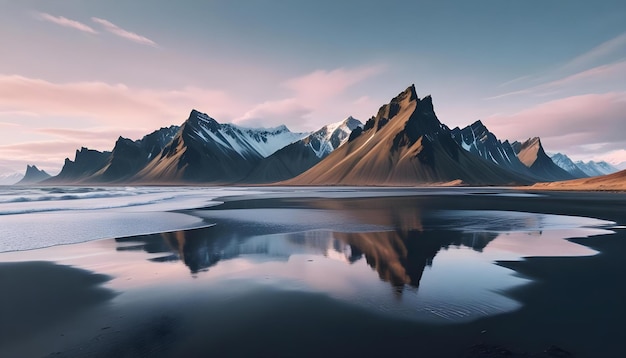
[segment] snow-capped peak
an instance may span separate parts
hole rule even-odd
[[[580,168],[566,155],[561,153],[557,153],[549,156],[551,157],[551,158],[554,163],[563,169],[567,170],[569,172]]]
[[[243,157],[267,157],[282,148],[309,135],[309,133],[292,133],[284,124],[273,128],[248,128],[229,123],[221,124],[209,116],[193,109],[186,124],[188,135],[202,142],[212,142],[227,150],[233,150]]]
[[[364,126],[360,121],[350,116],[344,120],[326,125],[306,138],[307,144],[314,152],[318,158],[322,158],[326,156],[343,144],[347,141],[353,129]]]
[[[596,162],[592,160],[588,162],[578,161],[575,164],[585,173],[590,176],[595,176],[611,174],[619,171],[619,169],[604,161]]]

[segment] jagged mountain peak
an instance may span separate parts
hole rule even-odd
[[[50,175],[43,170],[38,169],[35,165],[27,165],[26,171],[24,176],[20,181],[15,184],[18,185],[22,185],[35,184],[47,179],[51,177]]]
[[[472,126],[479,127],[487,127],[483,124],[482,120],[479,119],[477,120],[473,123],[472,122]]]
[[[415,102],[415,106],[405,123],[403,130],[396,135],[394,139],[394,147],[408,146],[412,146],[421,139],[431,142],[438,139],[441,139],[447,142],[451,138],[448,127],[442,124],[437,117],[434,111],[432,97],[429,95],[422,99],[416,98],[405,104],[406,108],[399,107],[398,112],[404,109],[411,112],[411,107]],[[438,138],[441,133],[445,133],[444,137]]]
[[[525,142],[522,143],[522,148],[527,148],[531,146],[535,146],[536,145],[540,147],[542,146],[540,137],[530,137],[532,138],[528,138]]]
[[[474,183],[497,182],[501,183],[524,182],[515,175],[510,173],[494,164],[465,152],[453,139],[449,128],[440,122],[435,113],[431,95],[419,100],[413,84],[385,105],[381,106],[377,114],[368,120],[362,130],[358,128],[351,133],[348,142],[332,153],[317,165],[287,183],[300,184],[340,184],[353,185],[394,184],[411,185],[416,183],[457,182]]]
[[[417,100],[418,98],[415,86],[414,84],[411,84],[406,90],[399,94],[396,98],[408,98],[408,100]],[[426,97],[431,97],[429,96],[428,96]]]
[[[215,119],[214,119],[205,113],[199,111],[195,109],[192,109],[189,116],[189,119],[192,120],[194,119],[199,120],[210,122],[211,121],[215,121]]]
[[[181,127],[183,130],[183,132],[192,131],[196,131],[200,128],[204,128],[214,132],[218,131],[220,128],[220,124],[214,119],[206,114],[199,111],[193,109],[190,114],[188,118]]]
[[[39,172],[46,172],[38,169],[36,165],[32,165],[32,166],[27,164],[27,166],[26,173]]]
[[[365,124],[362,131],[369,131],[373,129],[376,132],[384,127],[391,119],[395,117],[403,110],[405,110],[420,101],[417,96],[414,85],[410,85],[407,89],[400,93],[388,103],[381,106],[376,115],[370,118]]]

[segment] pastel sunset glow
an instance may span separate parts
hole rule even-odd
[[[352,115],[364,122],[393,96],[414,82],[420,98],[431,93],[438,118],[450,127],[465,127],[479,118],[500,140],[522,141],[538,135],[548,152],[563,152],[575,160],[606,160],[615,165],[626,161],[626,2],[622,0],[584,1],[355,1],[167,1],[0,0],[0,174],[23,172],[28,163],[57,175],[66,157],[73,158],[75,150],[83,146],[99,150],[111,150],[118,136],[136,139],[159,128],[182,123],[194,107],[221,122],[251,127],[272,127],[284,124],[292,131],[312,131]]]

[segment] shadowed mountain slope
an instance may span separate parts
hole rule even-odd
[[[127,138],[119,137],[112,152],[111,156],[105,166],[88,179],[89,181],[96,182],[105,182],[109,183],[120,182],[125,182],[145,167],[151,159],[159,155],[166,144],[170,142],[177,132],[179,128],[178,126],[169,126],[171,127],[162,128],[143,137],[141,140],[133,141]]]
[[[102,152],[84,147],[76,151],[74,162],[67,157],[61,171],[58,175],[45,180],[41,183],[48,184],[59,184],[80,183],[86,181],[99,170],[103,168],[109,160],[111,156],[111,152]]]

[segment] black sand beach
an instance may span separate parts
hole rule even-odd
[[[496,357],[504,356],[533,357],[626,357],[626,288],[622,277],[626,270],[626,229],[616,228],[614,234],[572,240],[599,251],[598,255],[577,257],[533,257],[520,261],[502,261],[497,263],[532,281],[502,293],[522,304],[517,310],[466,322],[439,324],[412,321],[379,313],[320,294],[299,290],[280,290],[260,282],[238,281],[235,266],[230,279],[202,288],[204,272],[223,272],[228,252],[225,248],[219,257],[206,257],[189,280],[200,288],[187,295],[183,284],[166,275],[189,269],[163,253],[168,245],[194,239],[192,234],[176,242],[174,234],[163,235],[164,240],[151,244],[152,237],[118,240],[116,252],[104,241],[0,255],[0,261],[27,261],[0,263],[0,308],[0,357],[203,357],[208,356],[231,357]],[[387,199],[398,204],[398,211],[390,211],[387,217],[372,216],[369,224],[393,226],[401,234],[408,219],[420,211],[413,207],[408,214],[403,209],[410,202],[425,210],[496,210],[582,216],[612,221],[619,225],[626,225],[626,195],[621,193],[541,193],[539,197],[497,196],[500,191],[491,189],[469,195],[435,195]],[[373,199],[344,199],[304,198],[260,199],[241,197],[227,199],[223,205],[203,210],[208,217],[221,210],[307,208],[338,213],[351,207],[371,204]],[[284,230],[279,227],[257,227],[260,233],[269,233]],[[256,230],[240,223],[231,222],[239,230]],[[149,282],[168,283],[150,289]],[[220,235],[226,237],[229,229],[220,229]],[[40,262],[47,255],[54,262]],[[145,266],[147,254],[152,266]],[[166,249],[175,251],[179,249],[171,245]],[[147,289],[133,291],[145,284]],[[146,267],[159,269],[145,272]]]

